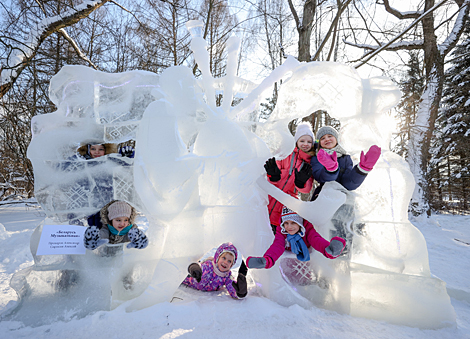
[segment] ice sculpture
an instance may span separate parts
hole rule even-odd
[[[99,209],[111,198],[126,200],[143,213],[148,221],[149,247],[138,254],[124,250],[122,260],[136,263],[139,271],[151,275],[151,279],[143,275],[144,292],[127,305],[129,311],[169,300],[186,274],[187,265],[224,241],[232,241],[243,255],[261,255],[273,240],[266,208],[268,192],[313,222],[321,233],[328,239],[331,226],[329,220],[342,203],[356,205],[355,233],[350,257],[331,261],[314,252],[310,262],[299,264],[286,253],[271,270],[251,271],[262,293],[284,305],[298,304],[308,307],[314,305],[350,314],[415,326],[435,328],[454,322],[455,317],[443,282],[430,276],[425,243],[421,233],[408,222],[406,208],[410,193],[405,183],[411,177],[406,163],[388,150],[389,130],[384,112],[397,103],[400,93],[390,80],[383,78],[361,79],[353,68],[336,63],[322,62],[301,63],[290,57],[257,86],[236,76],[236,62],[239,40],[234,36],[227,41],[228,56],[227,75],[219,80],[211,77],[206,43],[201,36],[201,23],[192,21],[187,24],[193,38],[191,46],[202,74],[197,80],[186,66],[170,67],[159,76],[146,72],[107,74],[79,66],[66,66],[51,80],[50,95],[58,112],[35,117],[32,124],[33,139],[27,153],[34,166],[37,197],[51,221],[58,223],[81,218]],[[264,179],[263,162],[273,155],[280,157],[288,155],[294,147],[294,141],[287,129],[287,122],[309,114],[321,108],[342,122],[342,141],[353,156],[375,143],[384,149],[381,159],[359,190],[351,194],[335,184],[324,186],[324,199],[314,204],[285,197]],[[36,258],[35,267],[15,276],[14,286],[19,290],[38,281],[59,279],[58,269],[90,271],[108,264],[110,271],[117,266],[88,254],[80,258]],[[71,162],[70,158],[79,144],[96,141],[119,143],[131,139],[136,139],[136,158],[131,161],[112,154],[92,161]],[[257,107],[265,92],[280,78],[283,84],[276,108],[269,120],[261,124],[256,118]],[[222,105],[216,106],[215,94],[223,94]],[[292,280],[300,271],[306,281],[301,282]],[[114,274],[120,279],[127,273],[118,268]],[[94,308],[109,307],[103,303]],[[132,295],[124,293],[124,300]]]
[[[303,116],[320,109],[325,110],[342,124],[340,141],[357,161],[361,150],[366,150],[375,143],[382,148],[381,158],[358,190],[349,193],[346,203],[355,208],[355,219],[348,224],[350,233],[354,234],[350,256],[330,261],[315,253],[309,263],[293,262],[288,254],[276,264],[283,279],[275,272],[256,272],[266,294],[283,304],[297,303],[307,305],[311,302],[318,306],[348,314],[424,328],[437,328],[454,325],[455,314],[443,281],[432,277],[430,273],[426,244],[423,236],[408,220],[407,208],[411,197],[414,180],[407,164],[403,159],[389,150],[392,122],[384,113],[396,104],[400,97],[400,92],[389,79],[381,77],[369,79],[361,79],[353,68],[332,63],[307,63],[299,66],[288,80],[284,82],[273,117],[279,119],[294,118],[294,113]],[[321,224],[316,227],[322,235],[328,238],[333,225]],[[282,282],[287,282],[291,289],[286,289]],[[283,192],[278,192],[279,200]],[[286,199],[285,204],[291,206]]]

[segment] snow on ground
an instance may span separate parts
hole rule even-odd
[[[81,319],[73,319],[67,322],[57,322],[33,328],[24,326],[21,322],[7,321],[0,322],[1,339],[18,338],[129,338],[215,338],[219,337],[232,338],[327,338],[370,339],[391,338],[470,338],[470,216],[434,215],[430,218],[418,218],[411,221],[426,236],[432,273],[446,282],[457,317],[457,326],[438,330],[424,330],[344,315],[316,308],[305,309],[298,306],[284,307],[260,296],[253,289],[245,300],[233,300],[222,292],[193,292],[179,291],[181,295],[191,297],[182,301],[176,299],[171,303],[167,302],[127,314],[125,310],[127,302],[110,312],[101,311]],[[13,273],[32,264],[32,258],[29,248],[29,239],[35,227],[45,216],[34,200],[26,203],[0,204],[0,313],[10,301],[16,299],[16,294],[9,286],[9,280]]]

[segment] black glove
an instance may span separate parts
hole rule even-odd
[[[239,270],[237,271],[245,276],[247,275],[248,269],[244,261],[245,260],[242,260],[242,265],[241,263]]]
[[[299,172],[296,168],[295,170],[295,180],[294,182],[296,187],[300,188],[304,188],[306,183],[312,175],[312,168],[310,164],[306,163],[304,163]]]
[[[193,263],[188,266],[188,271],[191,276],[192,277],[196,279],[198,283],[201,281],[202,273],[202,269],[199,263]]]
[[[270,181],[275,182],[279,181],[281,178],[281,172],[277,165],[275,158],[274,157],[267,160],[264,166],[265,169],[267,174],[270,179]]]
[[[247,284],[245,275],[241,273],[239,273],[237,278],[237,282],[232,282],[232,285],[234,288],[238,297],[240,298],[244,298],[247,294]]]
[[[119,149],[119,155],[120,153],[122,157],[134,158],[135,152],[133,147],[131,146],[124,146]]]

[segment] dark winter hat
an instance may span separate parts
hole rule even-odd
[[[132,209],[130,205],[123,201],[117,201],[109,206],[108,209],[108,218],[110,221],[116,218],[121,217],[126,217],[130,218]]]
[[[329,134],[335,137],[338,143],[339,141],[339,134],[337,130],[331,126],[323,126],[318,130],[316,135],[316,139],[319,140],[325,135]]]
[[[296,143],[302,136],[307,135],[311,137],[313,142],[315,138],[314,137],[313,132],[309,123],[305,122],[298,125],[296,131],[294,138]]]
[[[305,229],[303,225],[304,219],[295,212],[291,210],[287,207],[283,206],[281,214],[281,233],[287,234],[287,231],[285,231],[284,224],[287,220],[293,221],[299,225],[302,235],[305,233]]]

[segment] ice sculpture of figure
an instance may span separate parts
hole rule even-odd
[[[65,222],[70,211],[84,217],[95,212],[110,200],[99,195],[95,178],[112,177],[113,199],[126,201],[142,211],[148,220],[149,247],[142,251],[126,252],[105,262],[91,251],[68,260],[61,256],[35,256],[41,225],[30,240],[35,266],[16,274],[12,283],[17,291],[30,292],[28,302],[41,302],[54,296],[54,283],[61,269],[88,271],[79,287],[84,289],[91,284],[112,285],[90,298],[98,304],[88,305],[81,294],[75,294],[68,305],[79,310],[68,315],[82,315],[97,309],[111,309],[119,295],[125,300],[138,295],[145,288],[135,288],[134,295],[127,294],[115,286],[130,265],[137,271],[141,285],[150,284],[141,295],[128,304],[128,311],[169,300],[186,274],[187,263],[198,259],[205,250],[230,239],[239,245],[240,255],[249,253],[256,255],[272,243],[272,234],[266,207],[269,194],[316,226],[324,238],[330,227],[328,221],[340,205],[346,201],[347,192],[336,182],[325,183],[316,202],[303,202],[282,192],[264,178],[263,163],[273,156],[281,160],[294,150],[293,140],[287,129],[287,122],[323,108],[342,123],[342,138],[348,143],[352,155],[372,144],[378,144],[384,150],[381,158],[357,193],[357,219],[365,225],[363,235],[354,239],[351,259],[329,261],[317,252],[311,253],[310,263],[317,285],[295,290],[279,273],[284,264],[282,256],[270,270],[257,270],[255,277],[263,294],[282,304],[315,305],[351,314],[430,328],[456,321],[443,282],[430,276],[426,247],[422,234],[407,221],[407,205],[410,195],[404,182],[413,178],[403,159],[388,151],[388,129],[382,113],[398,102],[400,93],[390,80],[383,78],[361,79],[353,68],[335,63],[321,62],[301,63],[290,57],[257,86],[236,76],[238,39],[232,36],[227,43],[228,56],[227,75],[219,80],[211,77],[206,43],[200,33],[200,22],[188,22],[193,39],[191,47],[202,74],[202,79],[195,79],[190,69],[182,66],[168,68],[159,76],[148,72],[136,71],[119,74],[107,74],[80,66],[66,66],[51,80],[50,97],[57,107],[57,112],[34,117],[32,124],[33,138],[27,152],[34,168],[36,197],[48,215],[47,223]],[[77,161],[64,172],[59,164],[74,154],[78,146],[88,142],[119,143],[136,139],[135,159],[120,158],[130,164],[126,167],[111,161],[113,154],[86,161]],[[267,123],[257,123],[253,117],[264,92],[281,79],[285,80],[275,109]],[[96,271],[106,269],[109,280],[96,280]],[[216,93],[223,93],[223,103],[217,107],[215,100]],[[232,107],[234,95],[244,100]],[[76,183],[83,180],[89,181],[86,189]],[[319,201],[327,201],[318,212]],[[44,149],[51,150],[44,159]]]
[[[271,77],[253,89],[250,83],[235,76],[237,52],[240,45],[239,38],[231,37],[227,43],[228,54],[227,75],[216,83],[209,70],[209,58],[206,41],[200,35],[201,22],[189,22],[187,26],[193,36],[191,47],[202,73],[202,80],[195,80],[190,68],[182,67],[172,67],[165,70],[160,77],[160,89],[155,94],[159,99],[149,105],[144,115],[136,141],[135,184],[145,208],[145,214],[156,227],[149,228],[148,236],[166,239],[159,253],[155,255],[159,258],[152,283],[144,294],[133,302],[129,310],[141,308],[158,302],[170,300],[173,293],[185,276],[185,267],[188,257],[196,261],[206,250],[229,239],[238,245],[241,254],[253,253],[256,248],[272,241],[272,234],[267,213],[267,195],[254,183],[263,173],[263,163],[272,156],[265,142],[251,130],[257,122],[251,118],[258,105],[264,91],[282,76],[298,66],[298,62],[291,59],[273,73]],[[329,209],[320,209],[325,217],[330,218],[342,202],[343,193],[337,191]],[[215,87],[223,90],[223,101],[220,107],[215,105]],[[245,98],[236,106],[231,106],[233,96]]]

